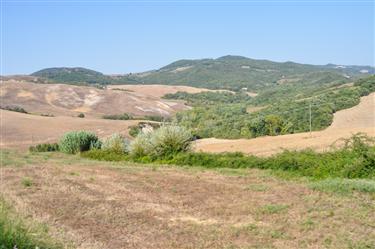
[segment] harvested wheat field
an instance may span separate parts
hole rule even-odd
[[[77,86],[62,84],[40,84],[29,82],[13,80],[8,80],[0,85],[1,100],[1,105],[6,106],[18,106],[23,108],[29,112],[39,114],[52,114],[56,116],[76,116],[80,113],[84,113],[87,117],[99,117],[110,114],[118,114],[127,113],[140,116],[149,115],[170,116],[178,111],[188,109],[188,107],[181,102],[160,99],[157,95],[149,95],[125,91],[119,91],[107,89],[99,89],[94,87],[82,86]]]
[[[307,182],[283,180],[273,176],[267,171],[252,169],[231,170],[227,169],[216,170],[190,169],[156,166],[149,167],[127,163],[114,163],[85,160],[76,156],[70,156],[59,153],[26,154],[7,151],[2,151],[3,162],[1,188],[3,197],[13,206],[22,217],[30,217],[34,222],[40,222],[48,226],[50,235],[65,244],[79,249],[126,248],[271,248],[371,248],[375,243],[375,221],[373,199],[369,194],[358,193],[346,196],[330,194],[311,189]],[[24,179],[28,179],[29,184],[23,184]]]
[[[333,143],[342,138],[347,138],[356,133],[361,132],[365,133],[371,136],[375,136],[375,92],[368,96],[362,97],[359,105],[353,107],[345,110],[340,111],[334,114],[334,119],[332,125],[325,130],[309,133],[290,134],[286,135],[261,137],[253,139],[237,139],[235,140],[210,138],[198,140],[195,145],[195,150],[200,151],[217,153],[222,152],[241,152],[261,156],[268,156],[280,152],[284,149],[295,150],[299,150],[309,148],[319,151],[327,150]]]
[[[26,149],[28,146],[40,143],[55,142],[66,132],[74,130],[85,130],[95,132],[100,137],[105,137],[114,133],[118,133],[128,136],[128,127],[140,123],[136,120],[128,120],[124,121],[120,120],[112,120],[88,118],[78,118],[62,116],[54,117],[45,117],[34,115],[8,111],[0,110],[1,120],[1,140],[0,147]]]

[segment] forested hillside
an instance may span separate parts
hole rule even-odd
[[[323,66],[312,65],[289,62],[282,63],[265,60],[256,60],[240,56],[224,56],[216,59],[186,60],[180,60],[170,64],[157,70],[144,73],[128,75],[127,77],[136,81],[149,84],[189,85],[190,86],[211,88],[237,90],[244,88],[254,91],[271,88],[288,83],[292,83],[309,85],[321,82],[335,82],[337,83],[348,82],[354,78],[375,72],[373,67],[339,66],[330,64]]]
[[[311,107],[311,126],[312,130],[319,130],[328,127],[332,122],[333,114],[337,111],[351,107],[359,103],[360,97],[375,91],[375,75],[364,79],[357,80],[354,84],[339,85],[329,84],[305,88],[301,87],[281,86],[271,91],[267,91],[261,92],[256,98],[251,98],[245,95],[244,92],[228,93],[199,93],[195,94],[179,93],[166,95],[165,98],[178,99],[183,99],[195,107],[191,110],[177,113],[175,121],[181,125],[191,129],[196,136],[201,137],[234,138],[248,138],[267,135],[276,135],[309,131],[310,127],[310,105]]]
[[[303,64],[291,62],[280,63],[267,60],[257,60],[239,56],[224,56],[216,59],[184,60],[180,60],[172,63],[159,69],[141,73],[137,73],[118,75],[108,75],[95,71],[83,68],[49,68],[41,70],[32,74],[32,76],[37,76],[55,82],[71,84],[97,84],[101,85],[114,84],[150,84],[183,85],[198,87],[203,87],[213,89],[227,89],[237,91],[244,88],[250,91],[258,91],[277,88],[284,85],[309,86],[330,83],[336,83],[340,84],[350,82],[358,78],[367,76],[371,74],[375,73],[375,69],[367,66],[341,66],[330,64],[324,66]]]

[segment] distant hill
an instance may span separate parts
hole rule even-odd
[[[286,83],[308,83],[333,81],[342,82],[347,82],[357,77],[375,73],[375,68],[358,66],[342,66],[330,64],[322,66],[303,64],[288,62],[280,63],[267,60],[256,60],[240,56],[229,56],[231,55],[213,59],[187,60],[180,60],[172,63],[157,70],[144,73],[128,75],[127,77],[136,81],[151,84],[161,84],[184,85],[212,88],[226,88],[230,89],[247,88],[250,90],[259,90]]]
[[[69,68],[67,67],[59,67],[57,68],[47,68],[33,73],[31,76],[35,76],[48,79],[54,82],[69,83],[78,83],[99,84],[109,84],[112,80],[112,78],[101,73],[96,71],[84,68],[78,67]]]
[[[267,60],[257,60],[239,56],[233,56],[229,55],[214,59],[180,60],[172,63],[159,69],[140,73],[112,76],[103,74],[99,72],[83,68],[47,68],[34,73],[31,75],[44,78],[53,82],[93,84],[152,84],[183,85],[209,88],[213,89],[222,88],[234,90],[246,88],[250,91],[257,91],[265,89],[269,89],[284,84],[301,84],[308,85],[313,84],[336,83],[344,83],[352,81],[357,78],[369,75],[375,73],[375,69],[368,66],[344,66],[331,64],[323,65],[316,65],[302,64],[291,62],[280,63]]]

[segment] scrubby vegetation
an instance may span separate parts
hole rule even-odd
[[[111,151],[119,154],[126,153],[129,145],[129,141],[124,137],[120,134],[116,133],[111,136],[105,139],[102,144],[101,147],[101,149],[107,151]]]
[[[165,125],[153,132],[143,133],[139,134],[131,143],[129,149],[129,154],[136,158],[147,156],[154,158],[163,157],[169,157],[178,153],[188,151],[190,148],[191,134],[185,129],[181,127],[173,125]]]
[[[85,131],[72,131],[74,132],[69,132],[63,135],[59,142],[59,147],[60,151],[71,154],[74,154],[80,152],[86,151],[93,147],[96,148],[100,147],[100,145],[98,137],[93,133]]]
[[[224,93],[211,93],[206,95],[198,94],[181,94],[173,95],[171,97],[185,99],[195,107],[191,110],[181,112],[176,114],[175,120],[178,124],[191,130],[193,134],[199,137],[238,138],[249,138],[267,135],[276,135],[303,132],[308,131],[310,127],[310,114],[309,112],[311,104],[311,120],[312,130],[320,130],[329,126],[332,122],[334,113],[343,109],[349,108],[359,103],[360,97],[368,94],[374,91],[375,79],[375,75],[358,81],[353,86],[349,85],[337,85],[327,84],[323,87],[320,85],[307,86],[283,85],[271,91],[266,91],[262,92],[255,98],[237,97],[235,96],[243,96],[239,94],[231,95],[234,99],[231,100],[224,97],[221,101],[216,98],[227,94]],[[262,109],[251,113],[247,112],[247,106],[262,107]],[[210,97],[206,99],[202,96],[211,96],[217,97]]]
[[[81,113],[77,115],[77,117],[82,118],[86,117],[85,116],[84,113]]]
[[[42,143],[44,144],[39,144],[35,146],[30,146],[29,149],[30,152],[46,152],[55,151],[59,151],[59,147],[58,143]]]
[[[344,68],[338,68],[334,65],[317,66],[290,62],[281,63],[264,60],[256,60],[240,56],[232,56],[228,55],[215,59],[185,60],[179,60],[157,70],[150,72],[146,75],[142,74],[137,74],[127,75],[126,78],[132,80],[149,84],[187,85],[197,87],[203,87],[213,89],[227,89],[237,91],[242,88],[246,88],[250,91],[257,91],[276,87],[283,84],[292,83],[296,85],[303,83],[307,85],[319,84],[323,82],[351,82],[343,75],[348,75],[352,77],[360,75],[360,68],[348,66]],[[371,73],[375,73],[373,67],[362,67]]]
[[[140,129],[139,125],[132,125],[134,126],[130,126],[129,129],[129,135],[133,137],[136,137],[141,131],[141,127]]]
[[[42,249],[54,249],[63,248],[63,246],[55,242],[47,235],[46,228],[41,225],[37,225],[35,224],[32,226],[28,224],[17,215],[15,213],[11,206],[7,203],[0,196],[0,249],[33,249],[37,248]]]
[[[142,133],[137,136],[135,140],[130,143],[128,156],[124,152],[118,153],[114,151],[110,154],[103,153],[103,150],[93,150],[82,154],[83,157],[104,160],[116,161],[123,160],[146,163],[155,163],[203,167],[210,168],[251,168],[270,169],[276,171],[285,171],[289,172],[293,175],[310,177],[316,179],[324,179],[333,177],[354,179],[355,178],[375,178],[375,148],[374,139],[368,137],[362,134],[357,134],[348,139],[340,142],[344,145],[329,152],[319,153],[311,150],[295,151],[285,151],[276,155],[266,158],[245,155],[241,153],[228,153],[216,154],[189,152],[191,135],[183,128],[176,126],[165,126],[151,133]]]
[[[23,113],[27,114],[28,113],[24,108],[17,106],[0,106],[0,109],[11,111]]]
[[[117,114],[109,115],[104,115],[103,118],[105,119],[120,120],[129,120],[133,119],[133,116],[129,114],[125,113],[121,114]]]
[[[250,102],[251,98],[247,93],[243,92],[231,92],[225,91],[223,92],[202,92],[193,94],[184,92],[179,92],[172,94],[168,94],[164,95],[164,98],[168,99],[183,100],[187,101],[187,104],[193,106],[201,106],[219,104],[217,103],[224,104],[232,104],[241,102],[242,103],[246,103]]]

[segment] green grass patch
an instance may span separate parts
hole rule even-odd
[[[53,240],[48,234],[48,227],[45,225],[33,222],[32,223],[26,220],[20,218],[11,207],[1,196],[0,199],[0,249],[11,249],[15,248],[22,249],[33,249],[37,248],[42,249],[57,249],[64,248],[61,244]]]
[[[252,184],[247,186],[246,185],[245,189],[251,191],[260,192],[264,192],[268,190],[269,188],[269,187],[265,185],[256,184]]]
[[[31,187],[33,185],[33,181],[32,179],[28,177],[24,177],[21,181],[21,184],[25,187]]]
[[[274,214],[279,213],[288,209],[289,206],[288,205],[276,204],[268,204],[270,205],[265,205],[260,208],[259,211],[262,214]]]
[[[352,193],[354,191],[362,192],[367,193],[375,193],[375,180],[369,179],[346,179],[335,178],[331,179],[325,179],[320,181],[316,181],[309,184],[309,185],[312,189],[327,192],[332,192],[344,194]]]

